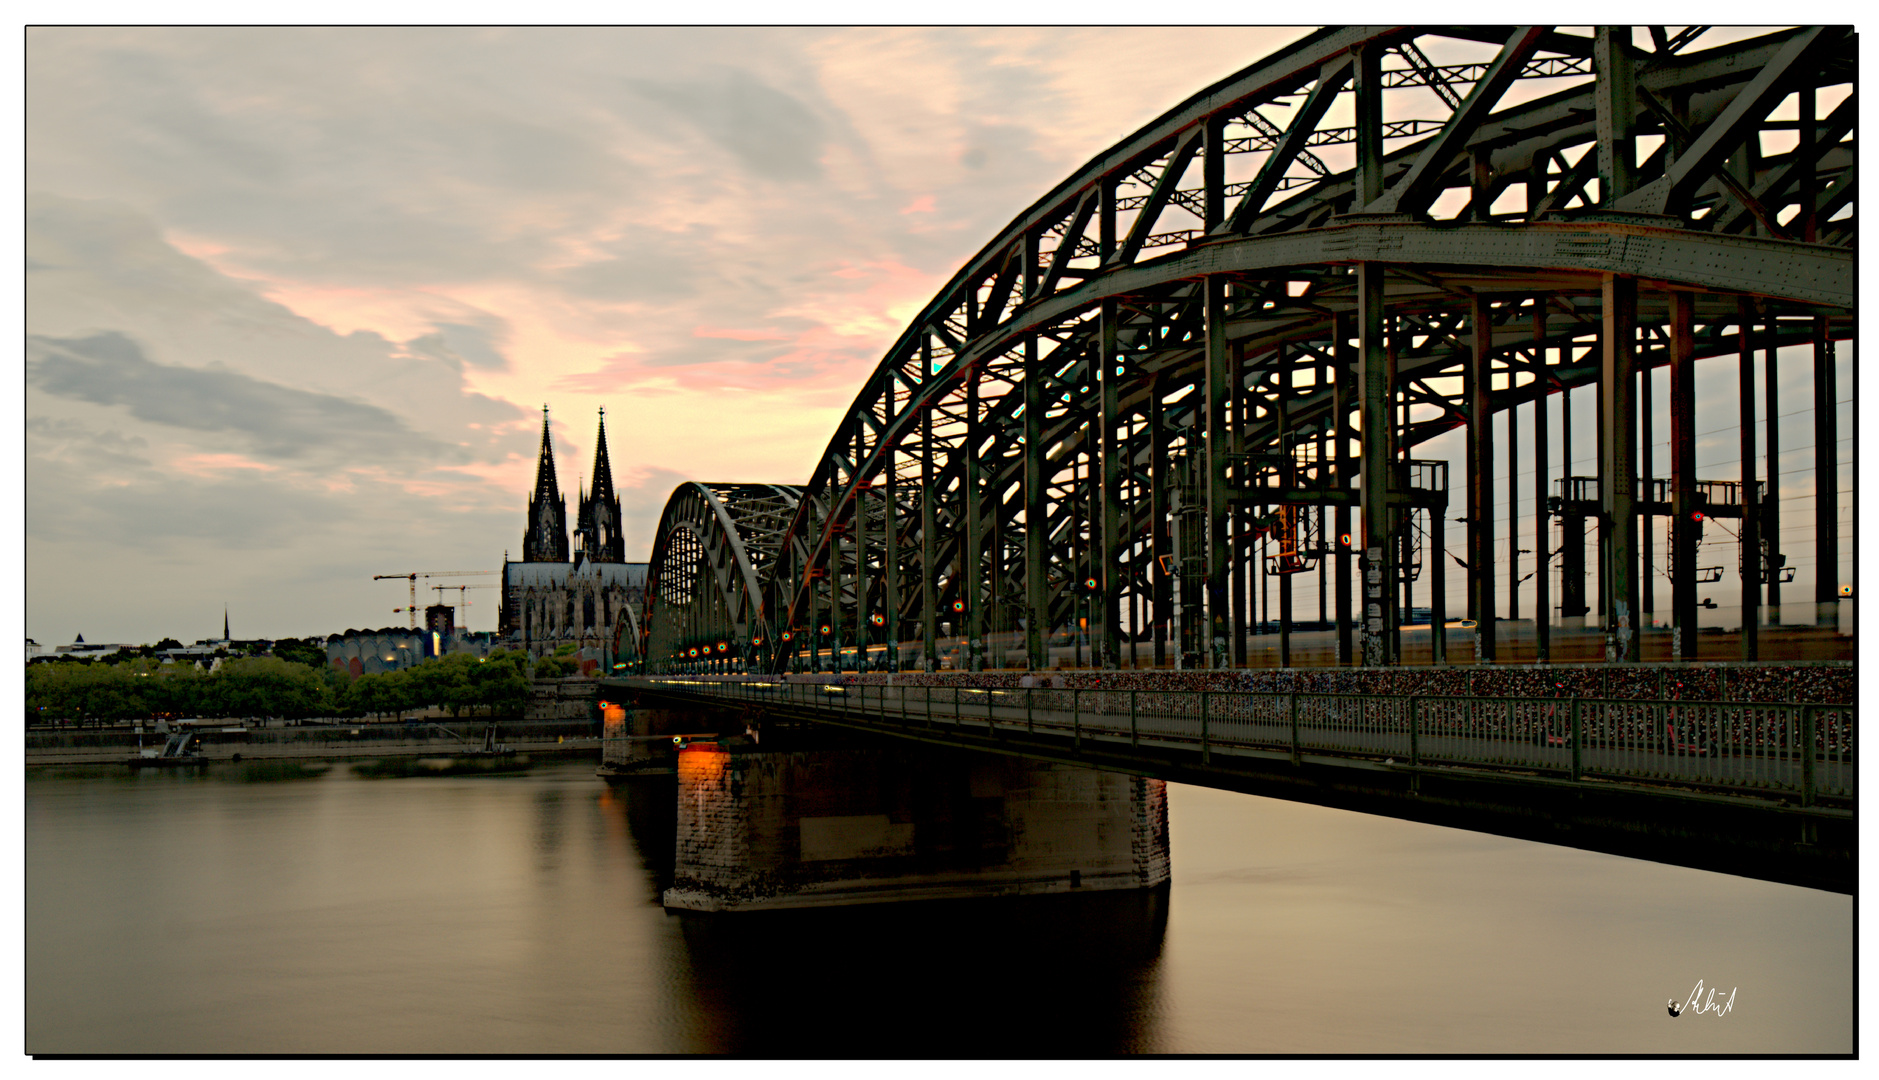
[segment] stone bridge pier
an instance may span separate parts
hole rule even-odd
[[[903,746],[810,732],[791,740],[766,734],[692,742],[677,751],[677,830],[674,882],[663,898],[667,908],[704,911],[768,910],[902,901],[1085,891],[1154,889],[1170,880],[1165,783],[1156,780],[984,753],[929,746]]]

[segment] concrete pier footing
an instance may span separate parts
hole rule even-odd
[[[691,744],[678,753],[677,838],[674,884],[663,896],[667,908],[706,911],[747,911],[1040,893],[1153,888],[1169,880],[1169,856],[1165,785],[1157,780],[968,751],[886,747],[766,750],[743,738]]]

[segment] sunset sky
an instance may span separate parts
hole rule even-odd
[[[373,574],[497,569],[505,552],[519,554],[544,405],[551,406],[559,478],[572,518],[592,465],[597,409],[607,408],[610,456],[625,508],[628,558],[646,559],[660,508],[681,480],[804,482],[842,411],[912,314],[1010,219],[1087,160],[1186,97],[1308,33],[1305,28],[38,28],[25,33],[25,631],[42,645],[217,637],[225,605],[236,638],[304,636],[405,623],[406,586]],[[1812,598],[1811,377],[1803,351],[1784,356],[1781,394],[1783,545],[1799,574],[1789,599]],[[1738,477],[1734,360],[1723,357],[1700,368],[1697,463],[1704,479]],[[1718,528],[1701,555],[1731,572],[1703,594],[1735,604],[1735,543]],[[1853,347],[1840,346],[1841,460],[1850,459]],[[1575,433],[1574,471],[1590,476],[1596,452],[1586,411]],[[496,593],[470,591],[469,628],[494,628]],[[1459,463],[1459,431],[1417,449]],[[1657,428],[1656,474],[1668,472],[1667,422]],[[1842,566],[1850,583],[1853,529],[1843,529]]]
[[[591,469],[597,408],[608,408],[609,449],[628,517],[628,557],[644,558],[664,499],[681,479],[801,482],[862,380],[916,309],[1003,224],[1085,160],[1190,94],[1305,33],[1304,29],[37,29],[27,32],[26,632],[43,644],[219,636],[225,602],[235,637],[298,636],[401,623],[407,588],[373,573],[493,569],[520,544],[544,404],[550,404],[561,485],[571,505]],[[471,591],[470,627],[494,627],[495,592]]]

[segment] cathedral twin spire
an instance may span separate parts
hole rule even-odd
[[[574,549],[587,562],[624,562],[622,515],[612,480],[605,436],[604,407],[601,412],[591,490],[580,493]],[[535,487],[530,499],[528,525],[523,544],[523,562],[570,562],[570,553],[565,501],[558,488],[547,409],[545,404],[542,436]]]

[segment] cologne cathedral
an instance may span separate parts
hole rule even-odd
[[[600,418],[591,484],[580,493],[571,549],[565,501],[559,490],[547,412],[545,407],[537,476],[529,504],[520,562],[504,557],[500,633],[513,648],[518,646],[537,656],[551,654],[564,643],[578,647],[583,670],[610,664],[623,647],[632,650],[647,576],[647,564],[625,562],[622,512],[610,471],[603,408]]]

